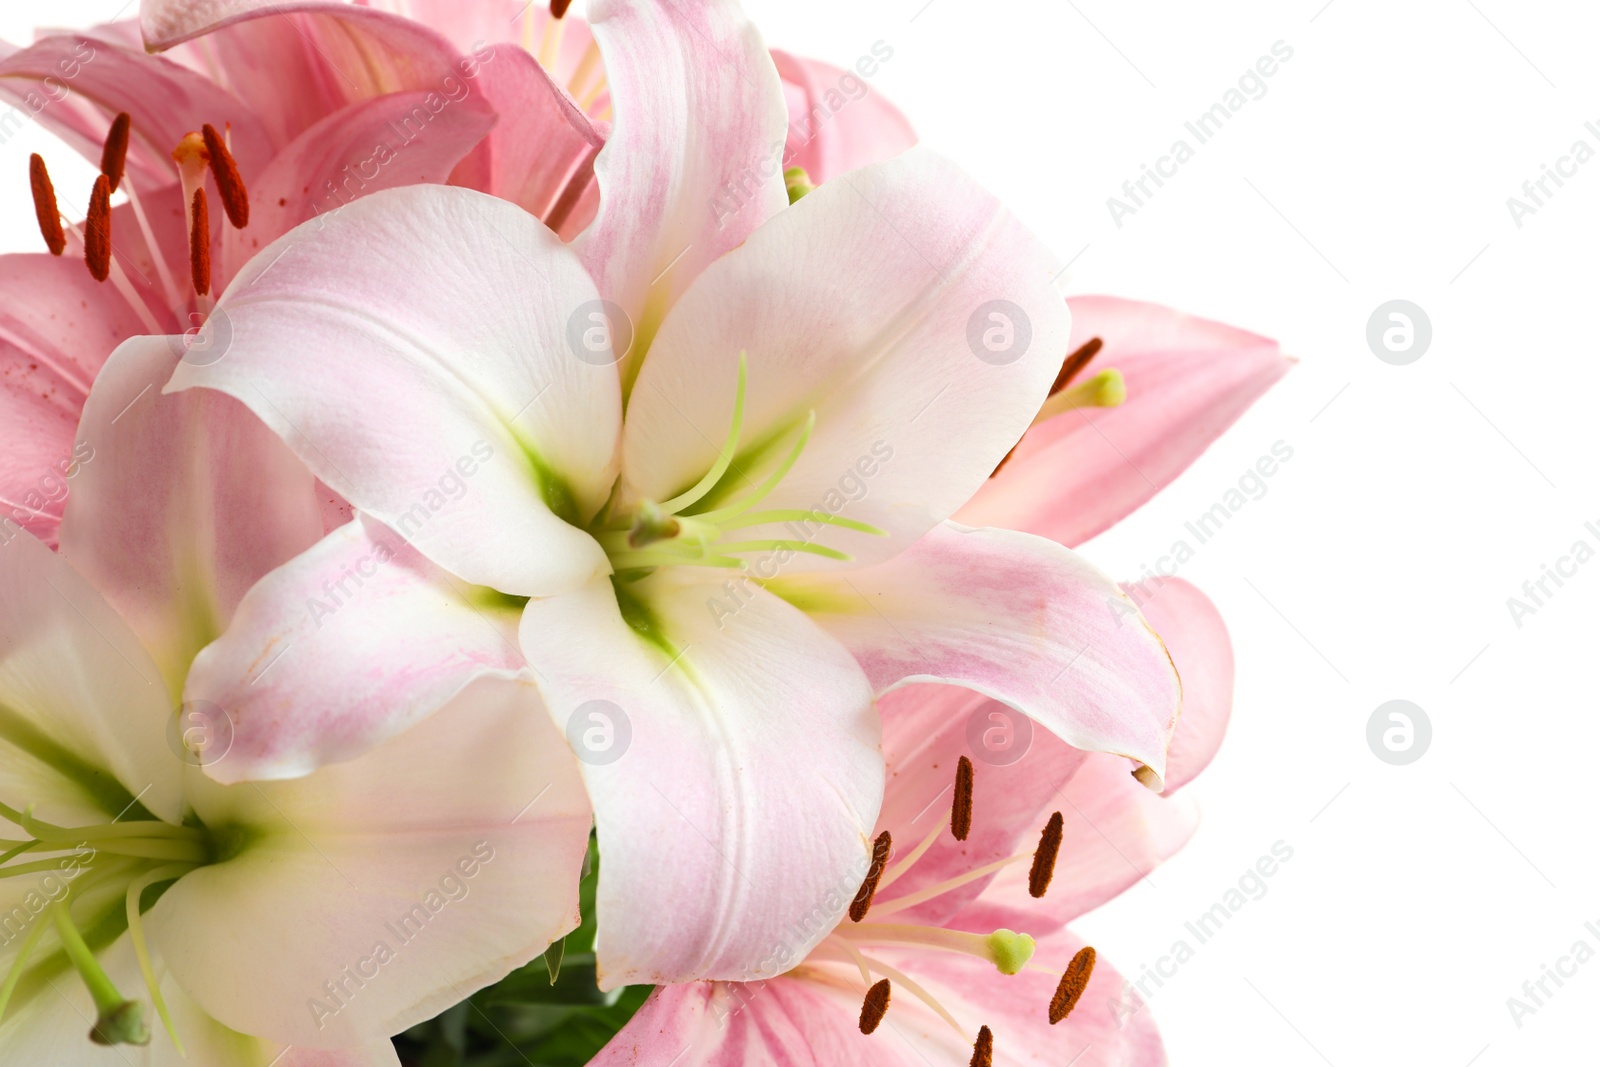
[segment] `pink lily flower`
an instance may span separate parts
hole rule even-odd
[[[763,974],[764,942],[865,847],[883,789],[873,697],[910,680],[944,680],[1006,699],[1079,748],[1126,753],[1160,775],[1178,701],[1178,680],[1158,639],[1104,611],[1117,587],[1058,544],[1020,533],[946,525],[1035,416],[1070,336],[1051,257],[993,200],[950,164],[920,149],[825,183],[791,207],[769,153],[787,128],[782,92],[764,47],[734,4],[600,4],[591,28],[608,54],[616,124],[594,168],[603,194],[595,224],[571,247],[513,204],[461,190],[417,186],[370,196],[289,235],[244,268],[217,305],[233,336],[224,360],[179,366],[169,390],[206,386],[244,402],[362,515],[247,593],[229,633],[199,656],[188,681],[229,709],[239,726],[232,754],[207,770],[223,780],[294,775],[354,755],[422,718],[478,674],[534,672],[551,716],[568,729],[597,706],[616,709],[632,738],[620,760],[583,767],[607,859],[598,893],[603,984]],[[1010,302],[1032,339],[998,357],[978,343],[996,299]],[[588,345],[596,311],[633,337]],[[287,650],[287,670],[259,677],[265,650]],[[671,930],[646,900],[674,901]]]
[[[1079,751],[1040,731],[1020,753],[974,744],[968,727],[974,720],[1007,722],[1007,710],[982,696],[947,687],[918,685],[890,694],[881,705],[889,780],[877,829],[893,846],[865,908],[860,865],[843,872],[831,893],[856,905],[843,919],[823,901],[795,922],[793,936],[772,946],[785,968],[780,977],[752,983],[700,982],[661,986],[594,1060],[591,1067],[809,1067],[1075,1064],[1079,1067],[1162,1067],[1167,1061],[1152,1017],[1109,964],[1066,928],[1069,922],[1127,889],[1186,843],[1198,821],[1186,798],[1158,797],[1134,781],[1120,758]],[[1183,722],[1226,719],[1232,688],[1231,652],[1213,607],[1191,587],[1177,581],[1153,622],[1167,635],[1186,686]],[[1213,755],[1221,730],[1195,722],[1205,747],[1175,748],[1169,774],[1190,777]],[[809,953],[795,946],[811,924],[831,929]],[[1046,878],[1037,854],[1047,842],[1054,845],[1053,877]],[[1061,814],[1059,837],[1050,833],[1054,812]]]

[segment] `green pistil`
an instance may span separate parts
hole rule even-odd
[[[150,1043],[150,1030],[144,1019],[142,1004],[124,998],[100,965],[74,923],[64,902],[58,900],[51,907],[54,922],[65,953],[82,978],[95,1004],[99,1016],[89,1036],[96,1044],[109,1045],[125,1044],[144,1045]]]
[[[1102,371],[1087,380],[1072,385],[1047,399],[1032,422],[1036,425],[1066,411],[1087,408],[1120,406],[1127,398],[1126,382],[1118,370],[1111,368]]]
[[[793,204],[815,189],[809,178],[808,174],[803,167],[796,166],[785,169],[784,175],[789,203]]]
[[[1034,939],[1030,935],[1016,933],[1006,929],[999,929],[988,936],[987,941],[991,960],[1002,974],[1013,975],[1019,973],[1032,957],[1036,948]]]

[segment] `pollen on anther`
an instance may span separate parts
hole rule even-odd
[[[52,255],[61,256],[66,248],[66,238],[61,222],[55,192],[42,156],[34,152],[30,158],[30,183],[40,231]]]
[[[875,840],[869,869],[859,890],[849,907],[848,912],[850,919],[854,922],[860,923],[869,910],[889,857],[892,841],[890,833],[884,830]]]
[[[103,146],[100,168],[101,172],[108,180],[111,192],[116,192],[124,175],[131,128],[131,116],[126,112],[121,112],[115,118],[109,130]]]
[[[211,285],[211,271],[209,241],[209,220],[207,203],[204,188],[197,188],[192,199],[192,224],[190,230],[190,255],[191,279],[196,293],[203,296],[209,293]]]
[[[890,981],[882,978],[868,990],[863,1002],[859,1023],[860,1031],[864,1034],[872,1034],[884,1018],[889,1006],[890,998]]]
[[[1067,967],[1049,1004],[1048,1013],[1049,1022],[1054,1025],[1067,1017],[1081,998],[1091,978],[1096,959],[1096,951],[1091,947],[1086,946],[1075,955]]]
[[[973,764],[967,756],[961,756],[958,761],[951,815],[951,833],[958,840],[965,841],[971,831],[973,795]]]
[[[557,19],[563,18],[570,6],[571,0],[551,0],[550,11],[552,18]]]
[[[1028,879],[1030,895],[1035,898],[1043,897],[1051,882],[1063,835],[1063,818],[1060,812],[1054,812],[1050,818],[1041,836],[1040,842],[1035,852]]]
[[[1098,337],[1094,337],[1067,356],[1048,394],[1054,396],[1069,385],[1103,347],[1103,340]]]
[[[110,234],[111,222],[109,181],[103,174],[96,178],[91,195],[85,223],[84,245],[85,261],[92,276],[98,281],[104,282],[109,276],[112,252]]]
[[[242,229],[247,225],[249,217],[249,206],[246,188],[235,161],[228,149],[223,138],[211,124],[203,124],[202,132],[214,180],[227,217],[235,229]]]
[[[992,1067],[993,1061],[993,1038],[991,1030],[987,1025],[981,1026],[976,1039],[969,1067]]]

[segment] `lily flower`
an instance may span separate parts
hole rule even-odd
[[[292,776],[359,753],[423,718],[478,674],[534,672],[549,713],[578,740],[597,713],[631,738],[620,758],[583,765],[608,863],[601,875],[599,955],[607,986],[688,976],[757,977],[769,934],[816,899],[823,879],[866,850],[883,789],[874,696],[916,679],[960,683],[1014,704],[1076,746],[1127,754],[1160,776],[1179,700],[1178,680],[1157,637],[1105,611],[1117,587],[1062,546],[1017,532],[946,525],[1031,422],[1057,373],[1070,328],[1053,258],[996,202],[949,163],[921,149],[826,182],[790,207],[781,174],[762,164],[787,127],[782,94],[764,46],[734,4],[594,4],[590,26],[609,55],[615,125],[595,167],[603,197],[594,225],[571,246],[517,206],[465,190],[418,186],[371,195],[290,234],[249,263],[219,300],[233,338],[225,359],[178,366],[168,390],[217,389],[246,404],[363,517],[264,579],[242,600],[230,632],[198,657],[188,683],[229,709],[239,725],[233,753],[207,771],[222,780]],[[285,651],[285,668],[260,676],[265,650]],[[674,901],[671,931],[648,900]]]
[[[69,564],[27,533],[10,526],[0,553],[0,819],[10,827],[0,851],[0,1055],[9,1063],[89,1064],[106,1062],[99,1044],[149,1044],[142,1063],[325,1067],[399,1063],[387,1036],[432,1015],[532,958],[577,923],[579,869],[586,853],[590,812],[569,754],[547,724],[528,714],[521,684],[488,679],[471,686],[427,724],[366,756],[294,782],[219,787],[195,767],[199,755],[226,743],[226,719],[190,707],[176,720],[158,669],[131,629]]]
[[[1066,924],[1133,886],[1188,841],[1198,822],[1186,797],[1158,797],[1128,776],[1126,760],[1076,750],[1044,732],[994,748],[968,732],[972,721],[1005,723],[1014,713],[982,695],[947,686],[914,685],[885,697],[881,705],[889,780],[877,831],[882,852],[839,873],[830,895],[852,905],[842,918],[824,897],[773,947],[783,974],[758,982],[696,982],[659,986],[590,1067],[706,1067],[728,1063],[799,1067],[1075,1064],[1079,1067],[1161,1067],[1167,1062],[1154,1022],[1137,992]],[[1231,652],[1211,603],[1182,583],[1185,596],[1162,596],[1159,622],[1188,685],[1183,718],[1226,719],[1231,697]],[[1206,741],[1185,751],[1179,773],[1192,777],[1213,755],[1222,731],[1195,725]],[[813,924],[829,930],[808,952],[802,939]]]

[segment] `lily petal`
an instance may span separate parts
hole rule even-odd
[[[984,485],[958,516],[962,523],[1020,528],[1074,546],[1111,527],[1168,485],[1293,365],[1273,340],[1156,305],[1102,296],[1070,297],[1073,319],[1072,340],[1060,352],[1072,351],[1096,337],[1105,342],[1093,365],[1118,368],[1126,381],[1127,401],[1115,408],[1068,411],[1034,428],[1022,439],[1010,463]]]
[[[599,217],[574,243],[603,295],[626,314],[635,341],[624,381],[630,382],[665,313],[706,266],[736,246],[787,204],[781,158],[787,120],[779,77],[756,30],[736,0],[704,0],[690,5],[652,0],[595,0],[588,8],[590,29],[603,55],[616,120],[593,168],[601,193]]]
[[[1169,649],[1183,684],[1183,706],[1169,746],[1165,790],[1168,795],[1189,782],[1210,764],[1223,741],[1232,712],[1234,680],[1234,655],[1228,631],[1219,611],[1206,595],[1186,580],[1165,578],[1154,594],[1125,583],[1122,588],[1139,599],[1141,613]]]
[[[1069,331],[1069,315],[1052,283],[1053,259],[1010,213],[952,163],[920,147],[895,159],[830,181],[776,217],[708,269],[673,310],[651,350],[629,406],[623,444],[626,487],[636,495],[662,501],[688,488],[713,466],[733,418],[741,353],[749,360],[740,454],[707,505],[725,503],[748,491],[788,453],[814,412],[816,425],[799,459],[758,507],[825,512],[876,526],[890,536],[838,532],[828,544],[867,564],[890,558],[948,516],[971,496],[1028,426],[1054,377]],[[832,566],[807,554],[784,565],[786,573]],[[777,525],[753,528],[748,537],[795,538],[794,530]]]
[[[627,619],[611,582],[602,577],[579,591],[529,603],[520,636],[554,719],[575,746],[595,809],[603,863],[597,899],[601,988],[706,977],[767,978],[794,965],[837,921],[863,878],[884,781],[877,722],[866,680],[844,650],[790,606],[755,588],[735,613],[719,620],[711,603],[727,595],[720,587],[667,570],[622,589]]]
[[[785,156],[786,165],[803,167],[815,185],[850,171],[892,158],[918,143],[910,121],[880,93],[873,91],[856,71],[847,72],[826,63],[774,49],[771,55],[784,86],[789,112],[789,130]],[[860,64],[877,63],[864,56]]]
[[[190,795],[205,824],[262,827],[234,859],[201,868],[176,882],[146,916],[146,929],[175,977],[204,1010],[231,1028],[295,1046],[334,1048],[378,1039],[429,1018],[533,958],[578,923],[578,889],[591,815],[570,753],[537,708],[537,695],[529,684],[484,678],[426,722],[362,758],[301,780],[237,787],[200,784]]]
[[[62,527],[62,553],[113,604],[143,640],[176,697],[195,654],[222,632],[240,599],[257,579],[315,543],[323,529],[314,479],[292,452],[235,399],[210,392],[168,396],[160,392],[184,350],[179,338],[142,336],[129,339],[110,357],[85,405],[74,454],[92,457],[82,465]]]
[[[40,817],[48,821],[82,812],[85,806],[109,816],[119,815],[135,797],[152,813],[175,822],[179,817],[182,762],[164,743],[171,708],[158,670],[127,625],[83,577],[36,539],[9,524],[0,524],[0,625],[0,743],[0,778],[11,784],[7,792],[38,804]]]
[[[225,356],[208,364],[181,363],[167,389],[203,386],[235,395],[290,444],[317,476],[358,508],[396,529],[429,558],[468,581],[518,595],[545,595],[571,587],[609,566],[596,541],[575,526],[600,507],[614,481],[620,404],[616,367],[584,361],[569,346],[568,321],[596,292],[575,256],[548,229],[515,205],[481,193],[438,186],[410,186],[370,195],[295,229],[252,259],[228,287],[206,329],[232,331]]]
[[[963,686],[1012,705],[1076,748],[1129,755],[1162,775],[1181,695],[1179,678],[1163,645],[1119,588],[1075,553],[1047,539],[1007,530],[974,530],[947,522],[890,562],[842,574],[784,578],[768,587],[798,605],[850,649],[880,694],[910,681],[937,681]]]
[[[322,764],[352,759],[432,713],[481,674],[512,678],[526,666],[515,642],[518,613],[486,590],[470,588],[428,561],[391,530],[365,517],[333,531],[308,551],[265,577],[244,597],[226,634],[196,657],[186,685],[186,699],[209,701],[226,710],[234,732],[226,756],[206,766],[207,774],[223,783],[303,776]]]

